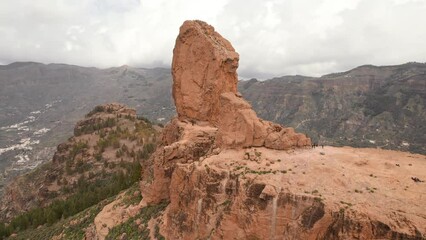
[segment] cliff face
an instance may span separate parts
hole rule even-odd
[[[219,98],[222,93],[229,92],[236,93],[238,81],[236,71],[238,66],[239,56],[235,51],[230,42],[225,39],[210,26],[197,21],[188,21],[182,25],[173,53],[172,72],[173,80],[173,96],[175,103],[177,112],[180,117],[185,117],[196,120],[217,122],[220,110]]]
[[[245,151],[225,150],[216,155],[212,154],[202,161],[189,164],[179,164],[175,167],[170,184],[170,203],[163,217],[162,234],[168,239],[401,239],[425,239],[425,230],[426,216],[421,194],[424,184],[416,184],[408,176],[415,175],[425,179],[425,156],[380,150],[325,147],[324,149],[290,151],[286,152],[260,148],[249,149]],[[396,163],[402,166],[397,168]]]
[[[424,183],[415,183],[407,176],[414,175],[425,179],[425,156],[369,149],[334,148],[330,147],[311,149],[309,138],[288,128],[258,118],[250,106],[236,90],[236,69],[238,56],[228,42],[215,33],[212,27],[201,21],[185,21],[176,42],[173,63],[173,95],[179,115],[165,126],[159,146],[143,168],[141,186],[142,206],[170,202],[160,220],[160,233],[168,239],[367,239],[379,238],[408,239],[424,239],[426,232],[426,222],[425,207],[419,203]]]

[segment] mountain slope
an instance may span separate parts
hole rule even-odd
[[[380,67],[370,66],[362,66],[344,73],[332,74],[317,78],[298,76],[278,78],[261,82],[254,80],[239,82],[239,89],[245,97],[252,103],[258,114],[266,119],[284,124],[306,133],[316,142],[322,144],[339,146],[346,145],[358,147],[379,147],[389,149],[395,149],[420,153],[426,153],[426,64],[414,63],[409,63],[404,65]]]
[[[151,69],[131,68],[126,66],[115,68],[103,69],[89,68],[60,64],[20,63],[15,63],[0,67],[0,166],[1,173],[5,170],[4,176],[8,179],[22,171],[34,168],[38,163],[48,161],[52,156],[56,146],[65,140],[71,133],[76,122],[97,105],[109,102],[118,102],[126,104],[136,109],[138,113],[160,122],[164,122],[174,114],[174,108],[171,108],[170,87],[170,71],[166,69]]]
[[[118,104],[107,104],[98,106],[87,115],[85,119],[78,122],[74,130],[74,136],[58,146],[53,158],[53,160],[40,166],[33,171],[16,178],[7,186],[3,197],[0,202],[0,216],[2,222],[11,222],[5,230],[0,225],[1,234],[16,232],[44,225],[50,226],[64,218],[68,218],[105,199],[115,195],[120,191],[129,187],[140,179],[141,161],[146,160],[155,148],[157,130],[150,122],[145,119],[136,116],[135,110]]]

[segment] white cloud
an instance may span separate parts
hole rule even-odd
[[[124,65],[152,67],[157,66],[170,66],[175,38],[183,21],[189,19],[201,19],[213,25],[222,35],[230,40],[241,56],[239,73],[243,77],[266,77],[290,74],[319,75],[332,72],[341,71],[364,64],[397,64],[409,61],[426,62],[426,28],[421,27],[426,20],[426,0],[265,0],[218,0],[214,1],[182,0],[171,1],[161,0],[152,1],[142,0],[86,0],[82,1],[50,0],[1,0],[0,8],[0,62],[6,63],[16,61],[60,62],[86,66],[106,67]]]

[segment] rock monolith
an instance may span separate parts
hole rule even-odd
[[[245,101],[237,91],[238,78],[237,73],[239,55],[228,40],[215,31],[213,27],[202,21],[185,21],[180,30],[173,53],[172,73],[173,77],[173,95],[179,119],[193,122],[200,121],[207,122],[218,129],[217,144],[224,148],[231,148],[259,146],[276,149],[285,149],[310,145],[310,139],[303,134],[295,133],[293,129],[259,119],[249,103]]]

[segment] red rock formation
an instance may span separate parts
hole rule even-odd
[[[248,103],[238,95],[230,92],[221,94],[220,99],[220,118],[218,124],[218,145],[223,148],[254,147],[264,146],[268,148],[282,150],[297,147],[309,146],[311,143],[310,139],[303,134],[297,133],[296,134],[292,128],[285,128],[277,124],[258,118],[256,114]]]
[[[156,151],[143,167],[141,190],[144,204],[154,204],[164,201],[170,202],[162,218],[161,234],[170,239],[349,239],[400,238],[415,239],[426,230],[420,227],[426,220],[420,215],[405,214],[397,219],[376,217],[379,212],[394,216],[395,210],[403,208],[409,212],[415,212],[421,208],[416,205],[415,209],[407,210],[399,200],[391,203],[399,204],[385,209],[379,208],[377,203],[365,203],[365,199],[348,190],[378,184],[364,169],[353,170],[353,161],[337,162],[336,166],[324,167],[324,153],[310,153],[317,150],[275,151],[302,147],[310,144],[310,139],[294,130],[258,118],[250,105],[236,92],[238,56],[229,42],[216,33],[212,27],[201,21],[186,21],[181,28],[174,51],[173,66],[173,94],[178,114],[163,130],[162,137]],[[357,173],[344,184],[341,180],[334,182],[336,176],[341,174],[342,168]],[[358,157],[352,149],[342,149],[331,158],[337,159],[343,156]],[[409,219],[404,226],[395,226],[399,218]],[[353,203],[347,203],[348,199],[358,203],[360,207],[351,207]],[[290,174],[291,167],[296,168],[300,162],[301,166]],[[358,181],[359,174],[363,174],[362,181]],[[383,186],[388,186],[389,182],[382,182]],[[321,187],[321,195],[315,189]],[[404,195],[395,195],[396,200]],[[353,186],[358,182],[364,185]],[[318,171],[325,172],[318,176]]]
[[[207,154],[211,154],[214,149],[258,147],[263,146],[274,149],[287,149],[309,145],[311,140],[303,134],[295,133],[293,129],[259,119],[249,103],[244,100],[236,91],[237,87],[237,70],[239,57],[230,43],[215,31],[213,27],[201,21],[185,21],[176,40],[174,52],[172,72],[173,76],[173,95],[179,117],[174,119],[164,128],[162,142],[158,144],[160,149],[152,157],[153,162],[147,165],[144,174],[146,179],[151,180],[142,182],[142,192],[147,203],[155,203],[169,198],[169,185],[175,164],[196,161]]]
[[[223,148],[228,148],[258,146],[264,146],[275,149],[285,149],[310,145],[310,139],[302,134],[297,134],[291,129],[286,129],[278,125],[259,119],[250,105],[236,92],[238,80],[236,70],[238,66],[239,56],[235,51],[231,44],[218,33],[214,31],[213,27],[201,21],[186,21],[182,26],[175,44],[172,68],[173,80],[173,95],[180,120],[207,121],[219,129],[218,144]]]
[[[173,53],[172,71],[173,79],[173,96],[175,103],[177,112],[180,119],[188,118],[196,120],[209,121],[215,123],[218,119],[220,107],[219,100],[221,93],[230,92],[236,93],[238,80],[236,70],[238,66],[239,56],[230,43],[215,31],[213,27],[201,21],[187,21],[181,26]]]
[[[407,178],[401,179],[409,170],[401,172],[399,176],[389,177],[390,173],[395,174],[395,169],[402,171],[400,167],[395,166],[386,170],[382,170],[391,155],[406,165],[409,161],[418,167],[413,174],[421,174],[426,168],[426,164],[422,163],[424,156],[373,149],[362,149],[325,147],[325,149],[301,150],[294,152],[279,151],[263,148],[255,148],[244,150],[223,150],[218,154],[214,150],[204,155],[200,160],[175,163],[172,174],[169,167],[165,172],[171,175],[165,200],[171,201],[162,218],[163,224],[160,232],[168,239],[337,239],[424,239],[426,231],[426,218],[420,195],[415,192],[422,189],[422,185],[411,185],[412,193],[402,189],[413,180]],[[353,164],[363,160],[366,155],[372,160],[369,165]],[[255,159],[246,158],[246,153],[253,153]],[[375,190],[368,191],[364,186],[374,186]],[[337,174],[346,169],[347,176]],[[377,174],[377,178],[369,176],[371,171]],[[326,152],[327,160],[322,156],[321,151]],[[180,157],[166,161],[170,164]],[[347,189],[364,189],[357,192]],[[290,167],[294,170],[286,172]]]

